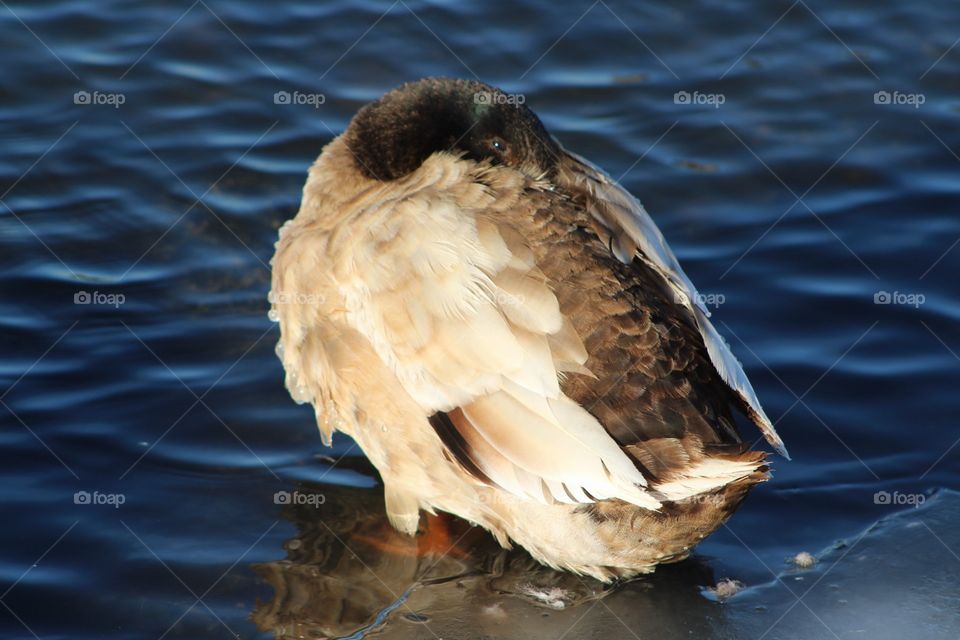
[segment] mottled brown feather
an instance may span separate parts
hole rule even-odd
[[[743,405],[712,365],[701,335],[686,310],[674,300],[660,276],[638,259],[627,265],[619,261],[603,243],[594,222],[578,204],[558,194],[531,190],[525,197],[523,208],[511,211],[509,219],[498,220],[515,247],[518,235],[534,254],[537,265],[558,298],[561,309],[583,341],[588,355],[586,366],[592,376],[570,373],[560,384],[565,393],[590,411],[620,445],[632,454],[644,473],[661,481],[701,457],[704,445],[740,443],[732,412]]]

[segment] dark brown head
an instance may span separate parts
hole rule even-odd
[[[398,179],[414,171],[433,153],[445,151],[462,154],[468,158],[512,167],[536,177],[553,173],[561,152],[536,115],[523,104],[523,97],[507,94],[493,87],[474,81],[443,78],[430,78],[403,85],[364,107],[353,119],[346,133],[346,143],[353,154],[359,170],[368,177],[384,181]]]

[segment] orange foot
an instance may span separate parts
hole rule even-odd
[[[426,515],[416,537],[412,538],[398,533],[389,523],[381,521],[375,531],[367,532],[358,532],[351,536],[351,541],[359,542],[385,553],[407,557],[447,556],[462,558],[469,557],[469,545],[480,530],[448,514],[441,513],[437,515]]]

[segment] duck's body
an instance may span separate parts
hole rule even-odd
[[[299,214],[283,229],[274,260],[273,303],[281,328],[282,357],[294,399],[314,403],[325,442],[336,429],[352,435],[383,476],[388,514],[397,529],[414,534],[421,510],[451,512],[489,529],[503,545],[515,540],[543,563],[605,580],[650,571],[656,564],[678,560],[731,515],[751,486],[767,478],[763,454],[743,446],[730,410],[737,409],[751,417],[775,446],[782,446],[739,366],[698,305],[696,293],[642,207],[597,169],[562,150],[527,109],[513,105],[471,106],[465,94],[497,90],[477,83],[432,79],[403,87],[361,111],[346,134],[329,143],[310,172]]]

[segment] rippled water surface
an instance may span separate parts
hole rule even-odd
[[[960,631],[958,463],[960,192],[960,12],[953,2],[656,2],[511,3],[239,1],[129,2],[6,2],[0,9],[0,200],[2,493],[0,627],[4,638],[304,638],[374,634],[393,637],[705,637],[739,638],[956,637]],[[385,524],[377,476],[346,436],[323,448],[310,411],[290,401],[274,351],[277,329],[267,318],[268,265],[278,227],[296,211],[307,166],[359,107],[402,81],[438,74],[480,78],[522,96],[564,144],[608,169],[644,201],[699,289],[720,304],[715,316],[793,454],[693,559],[616,589],[542,569],[520,551],[501,553],[488,536],[452,519],[430,520],[428,541],[403,539]],[[721,605],[705,590],[723,577],[741,581],[747,590]],[[277,505],[277,491],[314,495],[318,505]],[[810,570],[789,569],[784,560],[802,550],[820,558]]]

